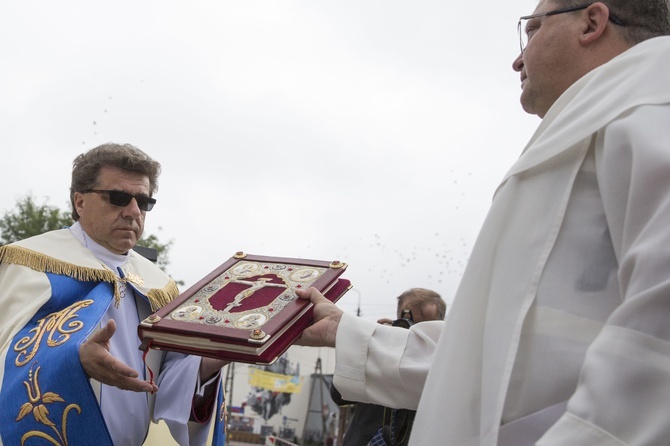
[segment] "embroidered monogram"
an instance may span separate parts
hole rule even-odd
[[[84,323],[78,319],[77,311],[94,303],[92,299],[77,302],[62,310],[51,314],[37,321],[37,326],[29,331],[30,336],[26,336],[21,339],[15,344],[14,349],[18,354],[15,360],[16,366],[20,367],[25,365],[32,360],[38,351],[43,339],[47,334],[46,343],[47,347],[56,347],[65,343],[70,339],[70,335],[80,330],[84,327]]]

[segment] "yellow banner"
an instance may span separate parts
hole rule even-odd
[[[282,393],[301,393],[303,377],[275,373],[253,368],[249,368],[249,385]]]

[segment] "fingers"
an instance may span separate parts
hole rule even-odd
[[[138,378],[138,372],[110,354],[109,349],[110,341],[116,330],[116,325],[114,320],[109,320],[107,324],[100,330],[92,334],[79,348],[79,356],[82,366],[88,377],[96,380],[104,384],[117,387],[121,389],[140,392],[153,392],[157,391],[157,387],[154,383],[149,383]]]
[[[108,336],[108,339],[112,339],[110,338],[115,334],[116,328],[116,324],[114,319],[110,319],[107,323],[103,330]]]
[[[98,375],[98,381],[111,386],[117,387],[124,390],[139,392],[156,392],[158,389],[156,385],[140,379],[137,371],[111,355],[108,352],[102,360],[101,364],[103,364],[102,369],[98,366],[95,373]]]
[[[140,392],[156,392],[158,389],[156,385],[138,378],[138,372],[110,355],[107,362],[109,367],[97,369],[98,381],[105,384],[125,390]]]
[[[305,290],[301,289],[296,289],[296,294],[301,298],[305,299],[309,299],[315,305],[319,303],[328,302],[332,302],[326,298],[314,287],[311,287]]]
[[[116,377],[117,376],[123,378],[136,378],[139,376],[137,371],[116,358],[110,354],[106,354],[108,355],[104,355],[103,360],[106,365],[105,369],[110,371],[110,376]]]
[[[313,346],[322,346],[335,347],[336,334],[339,323],[342,316],[342,311],[336,305],[326,298],[314,288],[310,287],[308,290],[296,290],[299,298],[308,299],[314,304],[313,312],[314,316],[314,324],[305,329],[301,335],[296,341],[296,345]]]
[[[125,390],[137,392],[154,393],[158,391],[158,387],[156,384],[146,381],[138,379],[122,378],[115,387]]]
[[[99,330],[95,332],[88,338],[86,342],[91,342],[102,345],[105,345],[108,350],[109,348],[109,342],[114,334],[116,330],[116,325],[114,320],[110,319],[104,327]]]

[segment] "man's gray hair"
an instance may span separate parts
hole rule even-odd
[[[670,0],[606,0],[592,3],[602,3],[606,5],[612,15],[621,21],[622,26],[609,22],[621,31],[622,37],[631,44],[636,44],[648,39],[656,37],[670,35]],[[578,6],[589,3],[583,0],[552,0],[557,4],[566,7]]]
[[[72,216],[75,221],[79,220],[74,201],[74,192],[82,192],[96,187],[100,171],[104,167],[113,167],[123,170],[147,176],[150,184],[150,195],[154,194],[158,187],[158,177],[161,171],[160,163],[154,160],[141,150],[129,144],[119,144],[107,143],[94,148],[87,152],[79,155],[73,162],[73,166],[70,193],[70,197],[72,208]]]

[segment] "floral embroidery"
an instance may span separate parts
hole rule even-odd
[[[53,392],[42,392],[39,385],[39,372],[42,366],[38,366],[33,373],[33,369],[37,363],[35,362],[30,368],[28,381],[23,382],[27,390],[29,401],[23,404],[16,419],[17,422],[32,413],[36,421],[52,429],[56,433],[56,438],[46,432],[35,430],[30,431],[24,434],[21,439],[22,446],[29,438],[34,437],[42,438],[57,446],[69,444],[67,437],[67,419],[68,415],[71,410],[76,410],[79,415],[81,412],[81,407],[76,404],[68,404],[62,414],[61,429],[59,430],[54,422],[49,419],[49,410],[46,405],[58,402],[65,402],[59,395]]]

